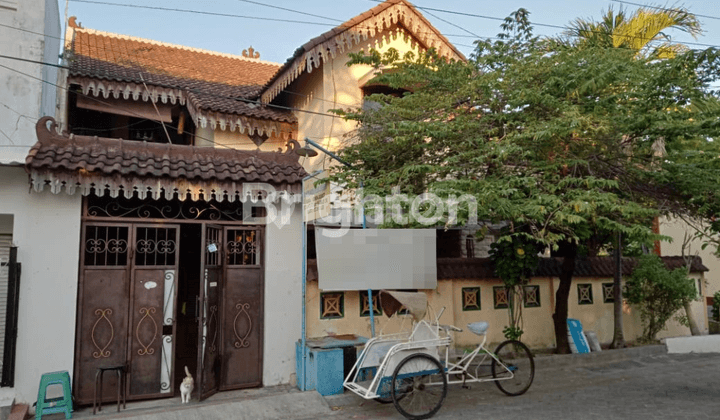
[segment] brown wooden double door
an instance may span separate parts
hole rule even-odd
[[[83,226],[77,319],[74,394],[78,404],[92,404],[95,387],[95,376],[98,368],[123,365],[127,368],[127,399],[140,399],[170,397],[176,394],[175,359],[177,319],[190,319],[198,329],[197,343],[179,343],[197,347],[196,392],[203,398],[219,390],[258,386],[262,383],[263,305],[262,229],[258,227],[201,224],[201,234],[190,237],[182,236],[180,224],[118,223],[85,222]],[[177,301],[178,271],[192,266],[192,273],[184,273],[183,278],[200,277],[193,285],[199,284],[194,309],[195,317],[177,317],[177,311],[193,310],[184,303],[180,309]],[[106,374],[103,400],[114,400],[117,385],[113,374]],[[194,254],[200,261],[189,265],[180,259]],[[198,251],[180,253],[181,245]]]

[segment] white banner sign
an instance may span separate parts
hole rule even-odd
[[[339,237],[322,234],[328,228],[317,228],[315,235],[319,284],[319,288],[325,291],[331,290],[428,289],[435,289],[437,285],[436,242],[436,230],[429,229],[349,229],[346,234]]]

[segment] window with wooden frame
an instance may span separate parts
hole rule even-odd
[[[480,296],[481,296],[479,287],[472,287],[468,288],[462,288],[462,311],[475,311],[481,309],[481,305]]]
[[[579,305],[584,305],[593,304],[592,284],[577,284],[577,288],[578,302]]]
[[[614,284],[612,283],[604,283],[602,284],[603,296],[603,303],[614,303]]]
[[[503,286],[493,286],[494,309],[504,309],[509,307],[508,290]]]
[[[320,306],[320,319],[336,319],[344,317],[344,292],[328,292],[326,293],[321,293]]]
[[[541,307],[539,286],[535,285],[528,286],[524,286],[524,307],[528,308],[537,307]]]
[[[370,315],[368,294],[367,291],[360,291],[360,303],[361,301],[360,310],[360,317],[367,317]],[[379,296],[379,292],[373,290],[372,294],[373,304],[373,312],[374,316],[379,316],[383,314],[382,310],[380,306]]]

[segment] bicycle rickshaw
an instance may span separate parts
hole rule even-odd
[[[442,310],[429,321],[427,298],[425,293],[381,291],[379,295],[381,305],[386,314],[396,314],[402,307],[413,317],[412,331],[377,336],[369,340],[343,383],[344,387],[365,399],[374,399],[382,403],[392,402],[400,413],[410,419],[426,419],[433,416],[441,407],[450,384],[462,384],[464,388],[469,383],[493,381],[504,394],[515,396],[525,393],[532,383],[534,376],[534,361],[530,350],[521,342],[514,340],[503,341],[493,353],[485,349],[488,322],[476,322],[467,325],[468,329],[483,339],[475,350],[465,354],[456,363],[450,362],[450,348],[453,341],[451,333],[463,330],[451,325],[443,325],[439,323]]]

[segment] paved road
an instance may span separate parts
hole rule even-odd
[[[526,394],[518,397],[506,397],[492,383],[475,385],[469,390],[454,386],[449,388],[446,400],[434,419],[454,419],[465,418],[501,420],[530,419],[621,419],[645,420],[680,419],[720,419],[720,354],[656,354],[598,366],[558,368],[550,368],[537,371],[534,383]],[[404,419],[391,405],[381,405],[373,401],[365,401],[347,393],[325,398],[332,410],[331,419]]]

